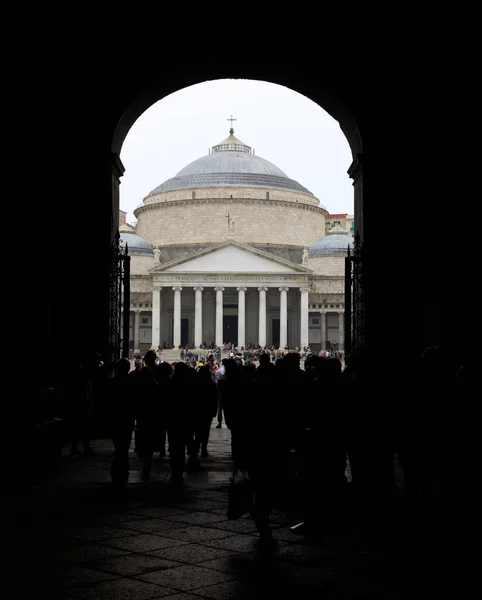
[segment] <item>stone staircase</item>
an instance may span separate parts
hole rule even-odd
[[[180,352],[182,352],[178,349],[166,349],[161,351],[160,360],[171,363],[180,361]]]
[[[181,360],[180,355],[181,351],[178,349],[168,349],[164,351],[163,349],[160,357],[162,361],[173,363]],[[211,354],[211,350],[205,349],[199,349],[196,351],[200,354],[204,354],[208,355]],[[224,351],[224,349],[221,353],[221,357],[224,358],[229,356],[229,351]],[[191,351],[195,351],[192,348]]]

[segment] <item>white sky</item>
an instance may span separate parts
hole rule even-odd
[[[126,169],[120,185],[120,208],[127,212],[127,223],[135,221],[133,211],[150,191],[179,172],[185,166],[208,153],[208,149],[225,139],[229,134],[231,122],[227,120],[231,115],[237,120],[233,122],[234,133],[241,141],[255,149],[256,154],[277,166],[289,177],[310,190],[331,213],[353,213],[353,185],[346,172],[352,161],[349,145],[337,122],[317,104],[300,94],[280,85],[249,80],[225,79],[194,85],[170,95],[156,103],[140,116],[127,135],[121,153],[121,159]]]

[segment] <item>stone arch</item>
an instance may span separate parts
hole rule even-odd
[[[32,302],[28,293],[28,323],[35,322],[35,330],[22,337],[38,340],[44,356],[49,356],[65,343],[65,324],[75,318],[75,343],[104,348],[109,300],[108,277],[111,232],[118,224],[118,204],[112,191],[123,165],[117,161],[125,135],[138,116],[159,99],[195,83],[229,77],[268,81],[295,90],[318,104],[339,122],[354,158],[350,173],[361,198],[355,198],[355,220],[363,227],[367,274],[365,279],[366,331],[370,332],[372,348],[389,348],[402,357],[419,355],[426,345],[442,344],[464,357],[477,339],[466,319],[466,287],[476,270],[469,258],[467,235],[462,244],[447,243],[442,234],[448,231],[450,207],[477,197],[476,178],[467,178],[466,154],[459,151],[462,132],[473,130],[460,124],[461,114],[470,117],[463,80],[455,76],[459,65],[469,65],[467,52],[460,50],[460,64],[453,59],[453,48],[445,55],[437,37],[441,28],[420,27],[420,44],[407,42],[407,24],[413,25],[409,13],[380,21],[378,12],[360,4],[343,2],[323,9],[326,13],[309,27],[291,27],[287,31],[264,28],[247,37],[241,28],[225,22],[219,33],[215,28],[181,36],[175,27],[172,37],[158,25],[166,20],[160,5],[159,19],[146,18],[144,5],[108,12],[104,26],[93,32],[92,24],[101,25],[96,17],[84,11],[87,27],[70,28],[61,43],[43,44],[49,24],[37,28],[40,44],[29,34],[24,43],[32,46],[14,83],[15,107],[21,108],[22,135],[14,135],[19,168],[16,186],[21,180],[29,191],[28,215],[23,213],[20,230],[25,239],[38,239],[39,223],[42,227],[43,269],[36,269],[33,289],[44,291]],[[65,248],[74,277],[66,277],[59,263],[59,250]],[[34,82],[41,81],[43,93],[33,94]],[[81,52],[87,29],[89,52]],[[48,189],[45,199],[31,189]],[[68,63],[52,59],[59,51]],[[29,106],[35,95],[36,111]],[[60,33],[52,28],[52,40]],[[31,260],[30,250],[24,264]]]
[[[266,66],[266,76],[253,76],[246,72],[241,73],[235,78],[256,80],[281,85],[301,94],[313,101],[321,107],[337,121],[350,146],[353,159],[363,152],[362,138],[357,124],[353,115],[334,90],[327,85],[320,84],[314,89],[299,82],[295,85],[287,85],[285,76],[274,74]],[[144,89],[125,110],[118,122],[113,135],[111,152],[120,156],[123,143],[130,129],[139,117],[154,104],[168,95],[197,84],[202,83],[208,80],[224,79],[227,77],[216,74],[207,78],[199,76],[193,73],[187,76],[166,88],[165,82],[157,81],[153,82],[150,87]]]

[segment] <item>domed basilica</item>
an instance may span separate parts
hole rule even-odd
[[[344,350],[344,258],[353,239],[339,224],[326,231],[329,212],[312,193],[237,138],[231,127],[228,138],[213,147],[209,153],[193,162],[149,193],[134,212],[137,221],[135,227],[125,223],[125,213],[121,212],[121,241],[131,257],[131,300],[130,331],[131,349],[142,352],[156,347],[233,343],[239,347],[255,345],[283,348],[309,345],[314,351],[329,348]]]

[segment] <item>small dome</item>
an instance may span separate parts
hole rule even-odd
[[[353,237],[344,229],[337,225],[335,225],[327,234],[311,246],[308,253],[309,257],[319,256],[333,254],[341,254],[346,255],[348,246],[352,249],[354,242]]]
[[[233,151],[251,153],[252,149],[243,142],[234,136],[234,130],[230,128],[230,136],[217,145],[212,147],[212,152]]]
[[[120,244],[123,249],[127,245],[129,254],[138,254],[153,255],[153,250],[150,244],[145,240],[137,234],[124,231],[120,231]]]

